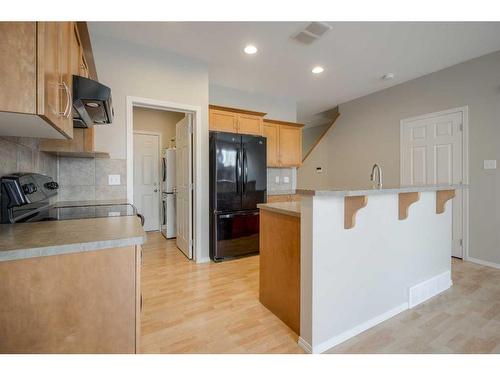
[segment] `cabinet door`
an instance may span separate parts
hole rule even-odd
[[[301,148],[302,132],[301,128],[297,127],[284,125],[279,125],[279,158],[280,166],[287,167],[299,167],[301,164]]]
[[[267,167],[279,167],[278,160],[278,138],[279,132],[278,125],[274,124],[266,123],[264,121],[263,128],[263,136],[266,137],[267,149]]]
[[[238,133],[245,134],[258,135],[262,135],[262,128],[263,122],[262,117],[253,115],[243,114],[238,114]]]
[[[70,60],[69,45],[70,47],[70,22],[38,22],[37,27],[37,51],[38,57],[37,61],[38,89],[37,113],[50,123],[55,128],[68,138],[72,137],[73,131],[71,115],[71,99]]]
[[[74,27],[73,22],[59,22],[59,31],[60,43],[58,51],[59,53],[59,69],[61,77],[62,90],[61,91],[60,110],[63,114],[60,120],[60,126],[62,131],[66,134],[71,137],[73,136],[72,101],[72,77],[75,72],[76,75],[76,61],[73,61],[72,56],[73,43],[75,42],[74,36]],[[78,48],[78,45],[73,48]]]
[[[0,111],[27,113],[36,114],[36,22],[0,22],[0,91]]]
[[[235,133],[237,132],[237,116],[235,113],[211,109],[209,115],[209,130],[215,131],[219,131]]]

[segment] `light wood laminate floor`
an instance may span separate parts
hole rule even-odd
[[[141,349],[142,353],[303,353],[297,345],[297,335],[258,302],[258,256],[220,263],[196,264],[187,260],[175,245],[175,241],[167,241],[158,233],[150,233],[144,249],[144,264],[142,270],[142,290],[144,303],[142,316]],[[453,287],[440,295],[377,326],[331,349],[329,353],[500,353],[500,270],[454,260],[452,268]]]
[[[254,256],[221,263],[196,264],[190,261],[175,247],[175,240],[166,241],[160,233],[148,233],[148,240],[143,249],[143,264],[141,277],[143,298],[143,306],[141,330],[141,353],[300,353],[304,352],[297,346],[297,335],[262,305],[258,302],[259,265],[258,256]]]

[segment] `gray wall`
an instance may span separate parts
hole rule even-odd
[[[59,157],[59,183],[60,187],[58,197],[59,201],[101,200],[124,200],[127,198],[126,189],[126,159],[121,159],[79,158],[63,157]],[[108,174],[120,175],[120,185],[108,185]]]
[[[304,157],[317,140],[317,139],[332,125],[328,123],[326,124],[307,128],[303,128],[302,135],[302,153],[303,157]]]
[[[270,96],[260,93],[254,93],[243,91],[237,89],[211,84],[209,87],[209,100],[211,104],[251,110],[267,113],[266,118],[292,122],[296,122],[297,116],[297,107],[295,99],[285,98],[281,98]]]
[[[0,137],[0,177],[8,174],[18,172],[33,172],[45,174],[50,176],[57,180],[58,176],[57,169],[57,157],[49,154],[45,153],[39,151],[39,140],[35,138],[13,137]]]
[[[400,120],[415,116],[462,106],[469,106],[469,131],[470,223],[470,243],[469,256],[500,265],[500,170],[483,170],[483,159],[500,159],[500,51],[422,77],[340,105],[340,116],[333,130],[326,135],[298,172],[298,186],[304,188],[367,185],[371,166],[378,161],[383,167],[385,184],[399,183],[400,176],[399,135]],[[314,169],[318,166],[323,166],[323,174],[316,174]]]

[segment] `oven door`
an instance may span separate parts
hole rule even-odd
[[[233,213],[215,214],[215,231],[211,257],[216,261],[252,254],[259,253],[259,210],[253,211],[239,212]]]

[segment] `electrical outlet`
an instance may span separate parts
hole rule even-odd
[[[316,173],[321,174],[323,173],[323,171],[322,167],[316,167]]]
[[[285,184],[286,182],[286,184],[290,182],[290,180],[288,176],[284,176],[283,178]]]
[[[483,165],[485,170],[490,169],[496,169],[497,167],[497,161],[495,160],[484,160]]]
[[[108,185],[119,185],[121,184],[120,180],[120,176],[119,174],[117,175],[108,175]]]
[[[279,176],[276,176],[275,179],[275,183],[278,184],[280,183],[280,179]]]

